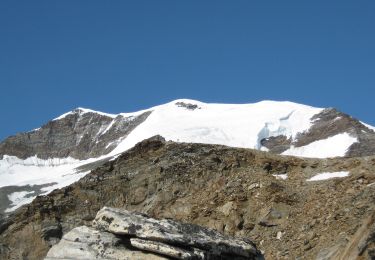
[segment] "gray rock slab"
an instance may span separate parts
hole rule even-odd
[[[156,255],[144,253],[140,251],[134,251],[127,248],[121,244],[121,240],[111,233],[102,232],[86,226],[82,226],[74,229],[64,235],[61,241],[50,249],[45,259],[45,260],[68,259],[78,259],[82,260],[101,259],[142,259],[160,260],[165,258]]]
[[[183,260],[194,259],[198,260],[201,259],[205,259],[205,255],[203,251],[198,249],[187,250],[159,242],[135,238],[131,238],[130,241],[131,241],[131,245],[139,249],[144,251],[148,251],[174,258],[175,259],[179,259]]]
[[[216,231],[195,225],[177,222],[172,220],[166,219],[159,220],[151,218],[143,214],[130,212],[125,210],[105,207],[98,212],[93,224],[97,229],[107,231],[119,235],[129,235],[148,240],[156,241],[174,245],[188,246],[198,248],[206,251],[211,255],[229,255],[247,257],[252,257],[258,254],[256,247],[249,241],[224,235]]]

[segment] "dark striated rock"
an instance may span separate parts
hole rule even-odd
[[[359,140],[348,149],[346,156],[349,157],[370,156],[375,154],[375,132],[367,127],[358,120],[333,108],[323,109],[322,112],[312,117],[313,124],[307,132],[300,133],[296,136],[296,140],[293,141],[286,136],[282,135],[265,138],[260,140],[261,145],[269,149],[270,152],[280,154],[287,150],[292,146],[297,147],[305,146],[317,141],[329,138],[342,133],[347,133]]]
[[[271,137],[263,139],[260,141],[262,146],[263,146],[269,149],[270,152],[280,154],[289,149],[291,144],[291,138],[289,138],[283,135],[278,135],[280,136]]]
[[[349,149],[347,153],[348,157],[364,156],[375,155],[375,132],[364,125],[358,120],[333,108],[329,108],[316,115],[311,119],[314,120],[313,126],[307,132],[301,133],[297,136],[297,140],[292,144],[297,147],[308,145],[313,142],[331,137],[341,133],[348,133],[352,136],[357,138],[358,142],[353,144]]]
[[[24,159],[28,157],[36,155],[41,159],[54,158],[65,158],[69,156],[78,159],[86,159],[100,156],[108,153],[114,149],[121,138],[125,138],[130,132],[147,118],[151,112],[146,112],[136,117],[123,117],[121,114],[114,118],[104,115],[92,112],[85,112],[81,109],[76,109],[71,113],[60,119],[53,120],[44,125],[40,128],[26,133],[22,133],[9,137],[0,143],[0,158],[4,155],[11,155]]]
[[[176,102],[175,104],[176,106],[185,108],[189,110],[192,110],[199,109],[201,108],[197,106],[199,105],[189,103],[181,102]]]

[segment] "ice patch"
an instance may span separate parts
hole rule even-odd
[[[342,172],[327,172],[321,173],[309,179],[306,180],[309,181],[316,181],[325,180],[333,178],[340,178],[349,176],[349,172],[345,171],[340,171]]]
[[[55,184],[42,188],[43,193],[41,195],[47,194],[55,189],[67,186],[77,181],[89,172],[80,172],[75,169],[78,167],[104,158],[97,158],[81,161],[71,158],[53,158],[45,160],[38,158],[35,156],[23,160],[13,156],[4,155],[2,160],[0,160],[0,187],[10,186],[41,185],[51,183],[55,183]],[[12,211],[21,206],[32,201],[35,196],[28,197],[29,193],[16,192],[11,194],[9,199],[12,201],[12,207],[8,209],[8,212]]]
[[[287,155],[303,157],[316,158],[326,158],[331,157],[344,156],[348,150],[350,146],[358,141],[357,138],[351,136],[347,133],[342,133],[326,139],[322,140],[316,141],[305,146],[299,147],[292,147],[286,151],[281,154],[283,155]]]
[[[9,212],[13,211],[19,207],[26,204],[31,203],[34,198],[33,196],[29,196],[35,192],[33,191],[22,191],[20,192],[15,192],[8,195],[8,199],[12,202],[11,207],[5,210],[5,212]]]
[[[8,186],[39,185],[56,182],[59,183],[68,180],[72,180],[71,174],[76,177],[72,179],[78,180],[81,175],[74,170],[80,166],[101,159],[99,158],[81,161],[71,158],[66,158],[62,159],[58,158],[54,158],[45,160],[38,158],[36,156],[28,158],[24,160],[18,158],[14,156],[9,156],[5,155],[3,160],[0,160],[0,187]]]

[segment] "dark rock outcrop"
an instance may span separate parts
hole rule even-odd
[[[358,120],[333,108],[328,108],[312,117],[313,124],[309,130],[303,133],[299,133],[294,141],[283,135],[276,136],[263,139],[260,141],[263,146],[269,149],[270,152],[277,153],[282,153],[292,146],[296,147],[300,147],[308,145],[316,141],[323,140],[336,135],[344,133],[347,133],[356,138],[357,138],[358,142],[354,143],[348,150],[346,154],[347,157],[352,157],[369,156],[375,154],[375,132],[367,127]]]
[[[291,138],[289,138],[283,135],[278,135],[280,136],[265,138],[260,141],[261,145],[269,149],[269,152],[280,154],[290,148],[292,142]]]
[[[352,136],[357,138],[358,142],[353,144],[349,149],[346,155],[350,157],[375,155],[375,132],[364,125],[356,119],[333,108],[329,109],[326,109],[313,117],[314,123],[308,132],[298,135],[297,140],[294,144],[297,147],[303,146],[313,142],[331,137],[341,133],[348,133]]]
[[[77,109],[63,117],[49,122],[38,129],[26,133],[22,133],[9,137],[0,143],[0,158],[4,155],[11,155],[23,159],[35,155],[39,158],[43,159],[52,158],[63,158],[70,157],[78,159],[86,159],[100,156],[108,153],[114,149],[119,141],[126,137],[130,132],[147,118],[151,112],[147,112],[135,117],[126,117],[119,115],[114,118],[104,115],[92,112],[85,112],[81,109]]]
[[[201,108],[197,106],[199,105],[189,103],[181,102],[176,102],[175,105],[179,107],[183,107],[189,110],[192,110],[199,109]]]

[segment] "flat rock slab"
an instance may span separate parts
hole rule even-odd
[[[82,260],[101,259],[135,259],[144,260],[148,259],[155,260],[167,259],[157,255],[142,252],[142,251],[133,250],[128,248],[122,243],[121,239],[117,238],[114,234],[99,231],[89,227],[82,226],[73,229],[65,235],[63,237],[59,243],[51,248],[46,256],[45,260],[67,259],[78,259]]]
[[[168,219],[159,220],[151,218],[144,214],[131,212],[121,209],[105,207],[98,212],[93,224],[96,229],[112,233],[121,236],[130,236],[150,241],[158,242],[172,246],[180,247],[185,249],[189,247],[191,253],[194,248],[202,250],[204,253],[203,259],[207,258],[211,259],[215,256],[221,257],[221,259],[235,257],[240,257],[248,259],[254,259],[259,253],[254,244],[248,240],[226,236],[216,231],[199,226],[191,224],[182,223]],[[143,250],[157,252],[164,255],[169,255],[162,250],[156,251],[150,244],[143,243]],[[140,248],[139,240],[134,240],[137,244]],[[152,247],[148,249],[145,247]]]
[[[104,207],[97,214],[92,227],[83,226],[75,228],[63,236],[60,242],[52,247],[45,258],[46,260],[67,259],[137,259],[141,260],[149,259],[153,260],[170,259],[191,260],[218,259],[222,260],[227,259],[262,259],[256,247],[249,241],[224,235],[218,232],[200,226],[183,223],[167,219],[157,219],[151,218],[146,215],[119,209]]]
[[[205,256],[204,251],[197,249],[194,248],[191,250],[184,249],[159,242],[135,238],[131,238],[130,241],[131,241],[131,245],[138,249],[164,255],[171,257],[175,259],[182,259],[180,260],[189,259],[205,259]]]

